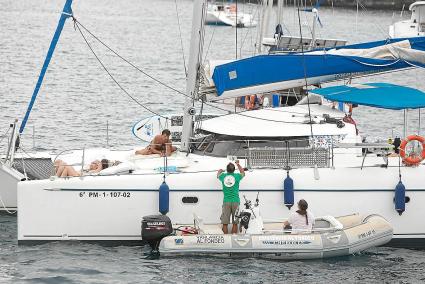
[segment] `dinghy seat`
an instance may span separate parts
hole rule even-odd
[[[314,229],[334,229],[339,230],[343,229],[343,227],[342,223],[338,221],[335,217],[328,215],[324,216],[322,216],[315,219],[315,222]]]

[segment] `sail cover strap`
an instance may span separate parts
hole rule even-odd
[[[37,82],[30,101],[25,115],[19,130],[20,135],[25,128],[27,122],[33,106],[37,97],[40,88],[42,84],[43,80],[51,59],[57,43],[67,18],[72,17],[72,10],[71,6],[72,4],[72,0],[66,0],[66,1],[55,32],[51,42],[42,68]]]

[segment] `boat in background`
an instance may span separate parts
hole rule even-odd
[[[207,13],[206,20],[206,24],[211,25],[220,25],[236,27],[244,27],[248,28],[257,26],[257,22],[252,14],[237,11],[238,7],[234,4],[223,4],[209,3]]]
[[[412,37],[425,36],[425,1],[416,1],[410,5],[409,9],[412,13],[410,19],[397,22],[389,26],[389,35],[391,38],[406,37]]]
[[[317,38],[317,26],[323,27],[322,23],[319,16],[320,1],[316,1],[316,4],[310,8],[305,7],[301,10],[305,13],[312,13],[313,15],[312,24],[307,36],[302,35],[296,36],[289,34],[284,34],[284,23],[283,18],[284,0],[277,0],[277,15],[275,27],[275,32],[273,37],[262,37],[267,31],[270,14],[274,2],[271,0],[269,2],[265,1],[263,3],[262,16],[262,26],[260,29],[260,38],[261,44],[257,44],[257,51],[259,55],[261,52],[261,45],[262,45],[268,48],[269,53],[283,53],[307,51],[317,49],[327,49],[345,46],[348,41],[343,39],[321,38]]]

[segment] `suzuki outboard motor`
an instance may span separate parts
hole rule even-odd
[[[155,251],[157,250],[161,240],[165,237],[169,235],[173,232],[172,224],[170,218],[165,215],[151,215],[147,216],[144,216],[142,221],[141,230],[142,240],[150,245],[151,249]]]

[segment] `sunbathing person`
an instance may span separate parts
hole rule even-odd
[[[137,155],[145,155],[158,154],[162,156],[169,156],[178,149],[174,146],[172,146],[172,141],[171,143],[170,137],[171,133],[168,129],[164,129],[161,134],[162,135],[156,135],[149,145],[145,148],[140,150],[138,150],[134,153]]]
[[[55,172],[56,176],[61,177],[74,177],[81,176],[81,172],[76,170],[73,166],[66,164],[64,161],[60,160],[56,160],[54,164],[55,166]],[[88,170],[84,170],[84,172],[89,173],[97,173],[104,169],[108,168],[109,166],[109,162],[106,158],[101,160],[102,161],[96,160],[90,163],[89,168]]]

